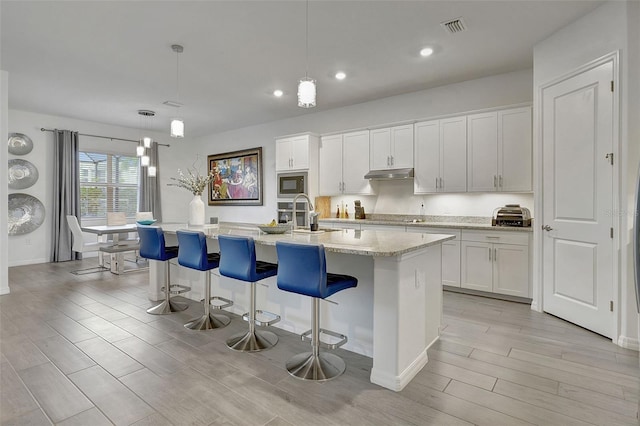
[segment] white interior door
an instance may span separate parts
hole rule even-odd
[[[607,62],[596,67],[546,88],[542,91],[543,199],[543,257],[543,307],[545,311],[611,338],[613,331],[613,313],[610,309],[613,291],[613,267],[612,210],[613,168],[607,155],[613,151],[613,94],[610,87],[613,76],[613,62]]]

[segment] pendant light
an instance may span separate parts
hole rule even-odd
[[[176,54],[176,98],[173,104],[176,108],[180,108],[179,97],[179,54],[183,52],[183,46],[175,44],[170,47]],[[182,119],[178,117],[174,117],[171,122],[170,129],[170,136],[176,138],[184,138],[184,123]]]
[[[310,1],[306,0],[306,35],[305,56],[306,54],[305,63],[305,77],[299,80],[298,89],[298,106],[304,108],[316,107],[316,80],[308,77],[308,20],[309,15],[308,10]]]

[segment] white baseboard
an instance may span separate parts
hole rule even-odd
[[[20,266],[31,265],[36,264],[49,263],[49,260],[44,258],[39,258],[41,259],[32,259],[20,261],[10,261],[8,264],[9,267]]]
[[[636,351],[640,351],[640,342],[638,338],[632,338],[624,336],[619,336],[617,343],[617,345],[626,349],[634,350]]]
[[[0,295],[10,294],[10,288],[7,286],[4,286],[0,287]]]

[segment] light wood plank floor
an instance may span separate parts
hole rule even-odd
[[[202,311],[201,305],[193,303],[187,311],[169,316],[147,315],[146,272],[116,276],[107,272],[81,276],[72,275],[69,271],[93,265],[95,258],[84,261],[9,268],[11,294],[0,297],[0,423],[4,425],[24,424],[37,425],[270,425],[530,425],[638,425],[639,372],[638,353],[620,348],[606,339],[554,317],[532,312],[528,305],[454,293],[444,293],[444,330],[440,340],[429,352],[429,363],[402,392],[395,393],[369,383],[372,359],[338,349],[348,366],[344,376],[323,384],[304,382],[289,377],[283,364],[291,355],[309,349],[296,335],[274,328],[281,340],[273,350],[255,354],[242,354],[229,351],[224,344],[227,337],[247,326],[235,315],[229,327],[204,333],[185,330],[182,324]]]

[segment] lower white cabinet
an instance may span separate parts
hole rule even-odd
[[[489,232],[463,231],[461,245],[461,266],[462,276],[461,287],[469,289],[521,297],[530,298],[529,235],[524,233],[520,234],[506,232],[493,231]]]
[[[451,234],[456,236],[456,239],[445,241],[442,245],[442,284],[448,286],[457,287],[461,287],[460,239],[461,231],[453,229],[433,228],[417,227],[407,226],[407,232],[413,232],[435,234]]]

